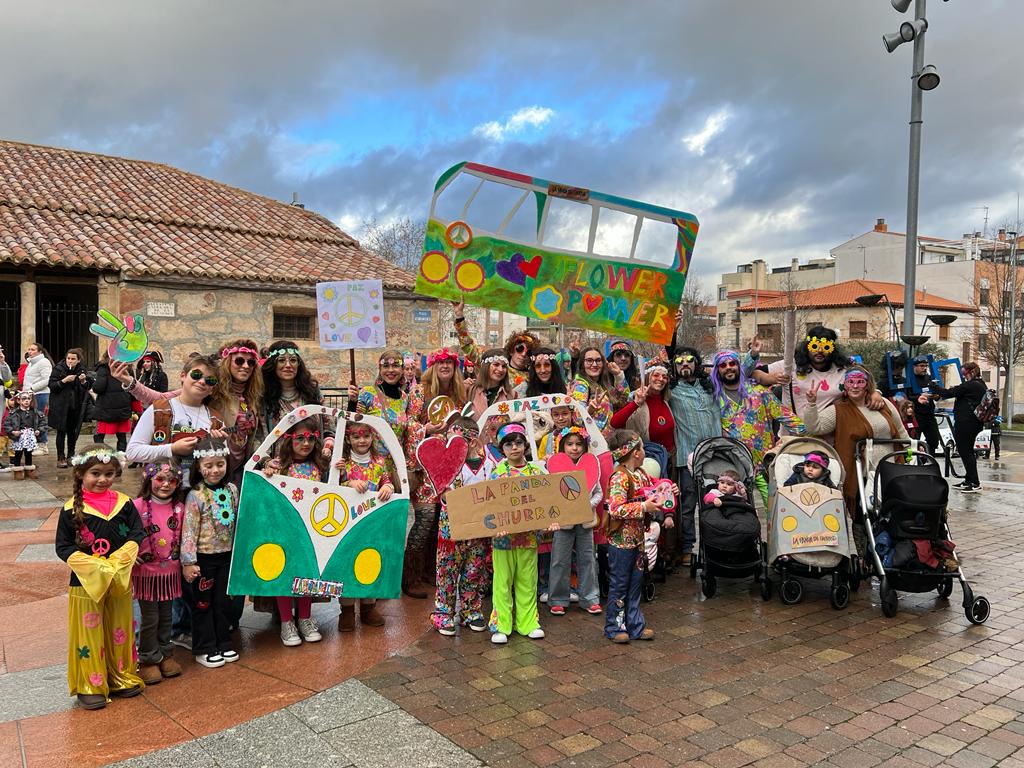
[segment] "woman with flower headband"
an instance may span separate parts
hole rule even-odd
[[[410,411],[411,396],[403,389],[403,356],[398,350],[388,349],[381,354],[378,361],[378,375],[374,383],[360,389],[354,384],[349,384],[348,397],[357,403],[357,413],[378,416],[387,421],[399,442],[404,447],[407,443],[407,433],[412,415]]]
[[[219,351],[217,357],[220,361],[218,374],[219,384],[213,396],[211,403],[231,429],[227,439],[229,472],[230,480],[237,485],[241,484],[245,464],[254,451],[263,405],[264,386],[257,343],[248,339],[238,339],[225,344]]]
[[[405,438],[407,454],[414,456],[416,447],[424,438],[445,432],[445,419],[436,410],[438,405],[437,398],[445,397],[449,399],[455,413],[460,411],[468,401],[465,385],[458,371],[458,356],[450,350],[442,348],[430,354],[419,386],[410,398],[409,412],[410,418]],[[435,577],[436,537],[430,536],[438,519],[439,494],[446,489],[435,489],[420,477],[413,491],[412,503],[414,514],[414,521],[407,538],[402,590],[413,598],[427,598],[427,590],[417,585],[417,581],[433,584]]]
[[[198,664],[210,668],[217,668],[238,660],[239,654],[232,648],[230,628],[233,621],[232,602],[227,593],[228,579],[239,497],[237,488],[228,478],[228,448],[224,441],[207,436],[198,442],[193,453],[195,459],[190,472],[191,489],[187,495],[181,547],[182,576],[192,587],[192,650]]]
[[[530,355],[529,361],[530,366],[527,378],[514,389],[514,398],[524,398],[550,394],[565,394],[567,390],[566,384],[563,376],[559,356],[553,349],[545,346],[539,346]]]
[[[471,386],[467,395],[468,401],[472,404],[474,416],[479,417],[490,406],[497,402],[513,399],[514,396],[509,378],[509,360],[502,349],[493,348],[484,351],[479,362],[479,372],[475,381]]]
[[[607,362],[601,350],[594,345],[582,349],[580,353],[581,364],[579,371],[570,384],[568,394],[574,399],[584,404],[598,427],[606,437],[610,437],[614,429],[611,425],[611,417],[614,410],[625,404],[627,397],[627,389],[624,376],[617,366]]]
[[[264,387],[261,432],[270,433],[282,416],[302,405],[323,405],[323,399],[318,383],[308,369],[296,344],[289,340],[278,340],[270,345],[261,366]],[[332,419],[325,417],[318,417],[323,438],[323,449],[325,457],[329,458],[333,450],[335,440]]]
[[[124,455],[104,446],[95,446],[72,458],[75,491],[59,513],[55,541],[56,554],[72,569],[68,605],[68,655],[67,674],[70,695],[77,696],[79,706],[85,709],[99,709],[106,706],[110,696],[131,697],[141,692],[145,685],[136,672],[137,663],[133,622],[131,574],[144,534],[142,521],[130,497],[111,489],[126,464]]]
[[[185,491],[180,463],[175,460],[147,463],[143,468],[143,479],[138,498],[133,502],[141,517],[145,535],[132,574],[132,591],[139,604],[141,618],[138,643],[140,664],[139,675],[148,686],[181,674],[181,666],[173,659],[172,630],[172,603],[181,593],[180,539],[185,513]]]

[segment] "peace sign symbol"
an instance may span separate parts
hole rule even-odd
[[[362,300],[357,297],[349,296],[344,296],[338,300],[336,315],[339,320],[344,321],[346,325],[353,326],[365,317],[365,306]],[[344,306],[345,311],[341,311]]]
[[[333,537],[339,535],[344,529],[347,523],[349,510],[348,506],[342,497],[336,494],[326,494],[315,502],[310,511],[310,521],[314,529],[321,535],[327,537]]]
[[[432,425],[441,425],[446,419],[455,409],[455,403],[450,397],[441,395],[431,400],[428,406],[428,419]]]
[[[103,556],[107,554],[110,550],[110,542],[104,538],[96,538],[92,545],[92,551],[94,555]]]
[[[469,246],[473,239],[473,235],[472,230],[466,222],[459,220],[453,222],[446,228],[445,235],[446,240],[449,245],[456,250],[460,250]]]

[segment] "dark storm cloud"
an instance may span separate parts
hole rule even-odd
[[[886,55],[879,38],[902,20],[885,0],[818,0],[647,2],[505,2],[474,4],[402,2],[235,2],[3,4],[7,34],[0,58],[8,75],[0,85],[8,107],[0,117],[2,137],[163,161],[283,200],[296,190],[308,206],[336,219],[424,214],[437,173],[466,158],[690,210],[702,219],[696,271],[711,274],[758,255],[775,262],[825,254],[829,247],[867,229],[879,215],[901,228],[905,211],[910,45]],[[1024,116],[1015,51],[1024,3],[977,0],[931,1],[926,60],[939,66],[943,84],[925,97],[921,232],[953,237],[981,225],[980,205],[991,205],[990,226],[1008,219],[1024,176]],[[325,123],[365,92],[415,91],[474,77],[487,72],[483,93],[471,103],[475,124],[503,120],[528,103],[519,94],[560,82],[576,97],[591,96],[594,119],[579,123],[558,114],[539,140],[425,133],[417,144],[378,145],[302,178],[284,168],[277,143],[292,125]],[[636,84],[659,83],[663,97],[638,110],[632,128],[616,131],[600,124],[600,103],[614,104]],[[712,115],[727,116],[699,153],[688,148],[683,139],[701,132]],[[431,107],[440,122],[450,118],[450,104]]]

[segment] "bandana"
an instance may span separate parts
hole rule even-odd
[[[75,455],[70,462],[73,466],[80,466],[93,459],[100,463],[104,464],[115,462],[118,464],[119,468],[123,469],[126,462],[126,457],[124,452],[113,451],[108,448],[102,447],[89,449],[80,454]]]
[[[258,360],[260,357],[258,350],[244,346],[235,346],[223,350],[221,353],[221,358],[224,359],[228,358],[231,354],[251,354]],[[296,349],[295,351],[296,355],[298,352]],[[281,352],[277,352],[279,355]]]
[[[835,349],[835,344],[831,339],[825,338],[820,338],[816,336],[807,336],[806,339],[808,353],[812,354],[821,353],[828,355],[832,353]]]
[[[628,343],[623,341],[619,341],[612,344],[609,349],[609,356],[614,355],[615,352],[620,351],[624,351],[633,354],[631,349]]]
[[[276,356],[285,355],[293,355],[301,358],[300,352],[297,348],[291,347],[287,347],[271,351],[267,354],[267,359],[271,359]],[[241,348],[234,351],[248,352],[253,353],[253,350]]]
[[[150,479],[163,472],[170,472],[179,482],[183,477],[183,473],[180,465],[164,462],[160,463],[147,463],[143,468],[143,476]]]
[[[805,455],[803,459],[804,463],[813,463],[827,470],[829,466],[827,458],[818,453],[813,453],[813,452]]]
[[[624,445],[619,448],[612,451],[612,457],[617,463],[642,445],[641,437],[635,436]]]
[[[508,438],[515,435],[522,436],[525,440],[526,436],[526,431],[523,425],[518,423],[512,423],[502,426],[497,433],[497,441],[499,446]]]
[[[448,349],[442,349],[429,354],[427,362],[427,368],[431,367],[437,363],[445,361],[452,361],[457,367],[459,359],[457,355]]]
[[[848,371],[844,377],[844,382],[847,382],[853,379],[859,379],[867,383],[868,377],[866,373],[859,370],[854,369],[849,371]]]

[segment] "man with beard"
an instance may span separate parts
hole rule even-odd
[[[690,566],[692,559],[692,551],[696,541],[694,514],[697,503],[697,491],[688,463],[689,456],[701,441],[722,435],[721,414],[712,395],[712,386],[704,371],[700,353],[691,347],[683,347],[672,353],[669,405],[674,418],[675,456],[676,481],[681,495],[679,538],[682,566]]]
[[[818,408],[824,408],[842,396],[841,384],[846,370],[853,362],[838,346],[836,331],[817,324],[808,330],[804,339],[799,342],[794,351],[794,365],[795,379],[785,375],[786,361],[780,360],[754,370],[753,378],[756,383],[766,387],[782,386],[782,399],[798,417],[802,417],[807,407],[806,392],[816,385]],[[868,406],[871,410],[880,410],[885,407],[883,396],[876,391],[869,397]],[[751,354],[756,357],[760,347],[760,340],[756,338],[751,346]]]
[[[714,397],[720,411],[722,432],[727,436],[738,440],[750,449],[755,465],[761,465],[765,452],[776,443],[772,428],[773,422],[778,422],[788,429],[791,434],[805,434],[805,429],[802,420],[778,400],[771,390],[756,386],[751,387],[741,366],[739,354],[732,350],[722,350],[717,353],[714,359],[711,375]],[[756,483],[767,508],[767,483],[762,473],[757,473]]]

